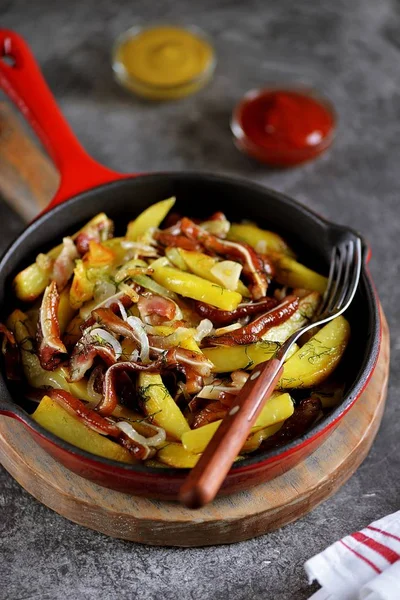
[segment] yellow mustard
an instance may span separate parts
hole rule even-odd
[[[132,29],[125,33],[117,43],[114,53],[114,62],[113,67],[118,80],[126,87],[138,94],[145,97],[159,100],[183,97],[200,89],[212,75],[215,64],[214,52],[211,45],[200,32],[173,26],[162,25],[141,29]]]

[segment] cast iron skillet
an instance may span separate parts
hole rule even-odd
[[[5,253],[0,264],[0,293],[1,319],[11,311],[14,302],[10,288],[12,278],[19,270],[29,264],[39,252],[48,249],[100,211],[104,211],[115,221],[117,234],[121,234],[129,221],[150,204],[173,195],[178,198],[177,209],[189,216],[208,216],[217,209],[224,211],[231,220],[250,219],[283,235],[305,263],[326,273],[332,246],[342,240],[354,238],[355,234],[351,229],[330,223],[288,197],[263,187],[235,179],[206,174],[186,173],[165,173],[135,176],[115,173],[95,162],[81,147],[59,111],[25,42],[15,32],[0,30],[0,57],[7,57],[7,62],[0,60],[0,85],[28,119],[53,157],[62,177],[59,190],[46,211],[27,227]],[[352,327],[352,339],[345,356],[347,388],[343,402],[305,435],[276,450],[259,451],[231,468],[220,493],[225,494],[242,490],[271,479],[293,467],[316,449],[328,436],[360,395],[374,369],[380,346],[380,324],[378,302],[366,267],[367,249],[364,244],[365,262],[357,294],[347,315]],[[82,476],[104,486],[135,494],[174,500],[186,475],[185,470],[149,468],[139,465],[127,465],[98,457],[77,448],[53,435],[34,422],[24,408],[23,401],[0,375],[0,413],[18,419],[37,443],[63,465]]]

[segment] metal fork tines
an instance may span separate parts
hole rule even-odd
[[[344,242],[336,246],[332,249],[330,268],[327,286],[319,309],[312,322],[306,325],[290,336],[282,345],[276,355],[279,359],[283,360],[292,345],[305,333],[316,327],[324,324],[346,311],[352,301],[356,291],[361,273],[362,259],[362,246],[360,238],[356,238]]]
[[[354,240],[349,240],[333,248],[331,256],[331,262],[328,283],[318,315],[318,321],[333,314],[339,315],[347,309],[353,299],[358,283],[361,271],[362,257],[361,239],[357,238]]]

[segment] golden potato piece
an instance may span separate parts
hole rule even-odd
[[[294,254],[283,239],[276,233],[262,229],[251,223],[244,223],[240,224],[232,224],[228,233],[227,239],[239,242],[244,242],[256,249],[256,251],[262,254],[268,254],[271,252],[275,252],[294,256]]]
[[[152,263],[154,270],[152,277],[155,281],[169,290],[182,296],[205,302],[221,309],[230,311],[236,309],[243,297],[238,292],[229,290],[217,284],[196,275],[170,267]]]
[[[74,274],[70,290],[70,303],[72,308],[79,309],[84,303],[92,298],[94,290],[95,284],[88,279],[86,270],[82,260],[77,260],[75,265]]]
[[[139,387],[138,391],[142,399],[144,412],[148,416],[150,421],[162,428],[173,438],[180,440],[183,434],[189,430],[189,426],[184,416],[165,386],[159,374],[143,372],[139,373],[138,382]]]
[[[180,443],[167,443],[164,448],[163,448],[158,451],[156,456],[157,460],[171,467],[180,468],[193,468],[196,464],[200,456],[187,451]]]
[[[99,456],[127,463],[133,463],[137,462],[127,449],[90,429],[82,422],[68,412],[48,396],[44,396],[42,400],[32,416],[33,419],[47,430],[64,440],[82,449]]]
[[[291,257],[281,255],[272,257],[276,271],[275,277],[278,282],[284,285],[294,288],[301,288],[309,290],[314,290],[324,294],[328,281],[327,278],[319,274],[291,258]]]
[[[17,274],[13,282],[14,292],[18,298],[26,302],[34,301],[44,290],[50,282],[50,271],[42,269],[37,263],[33,263]]]
[[[159,226],[175,203],[176,199],[174,196],[170,198],[156,203],[150,206],[141,213],[135,220],[130,222],[127,229],[126,238],[129,240],[136,241],[141,236],[145,234],[150,228]]]
[[[350,337],[350,325],[343,316],[339,316],[326,325],[303,346],[285,363],[282,377],[277,386],[282,389],[301,388],[306,388],[314,386],[326,379],[335,369],[342,357]]]
[[[253,452],[259,448],[263,441],[264,441],[276,433],[280,430],[284,422],[280,422],[260,430],[256,432],[251,434],[247,439],[241,451],[243,453],[249,453]]]
[[[60,295],[58,310],[58,318],[60,330],[60,335],[64,334],[69,324],[76,314],[76,310],[71,307],[70,300],[70,286],[66,286],[62,291]]]
[[[202,349],[203,354],[214,364],[213,372],[220,373],[230,372],[241,369],[252,369],[261,362],[271,359],[279,347],[279,343],[268,341],[260,341],[255,343],[246,345],[224,346],[218,346]],[[296,351],[298,347],[295,344],[291,351],[290,355]]]
[[[62,243],[49,251],[46,255],[42,255],[43,260],[38,265],[38,261],[30,265],[16,275],[13,282],[14,290],[17,297],[26,302],[30,302],[38,298],[50,282],[52,263],[59,255],[63,247]],[[81,232],[89,231],[106,223],[112,223],[104,213],[99,213],[71,237],[75,240]],[[46,262],[47,257],[48,269],[43,266]]]

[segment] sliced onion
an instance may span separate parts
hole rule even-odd
[[[204,385],[211,385],[209,384],[220,385],[222,382],[222,380],[218,379],[216,379],[214,374],[212,374],[206,377],[203,377],[203,381]]]
[[[117,303],[118,306],[120,311],[121,317],[124,321],[127,321],[128,316],[125,308],[120,300],[118,300]]]
[[[156,258],[160,256],[157,251],[153,246],[139,242],[130,241],[126,240],[121,242],[121,246],[125,249],[131,249],[135,250],[138,255],[143,256],[150,257],[154,257]]]
[[[219,237],[225,238],[230,228],[230,222],[225,219],[215,219],[217,220],[205,221],[201,223],[201,227],[210,233]]]
[[[132,301],[133,302],[137,302],[139,298],[139,296],[137,292],[130,286],[123,282],[121,282],[118,287],[121,292],[122,292],[129,297]]]
[[[193,336],[193,329],[182,327],[178,327],[174,332],[169,335],[165,336],[155,335],[152,341],[152,348],[157,349],[166,349],[176,347],[183,341]],[[147,331],[151,326],[146,325]]]
[[[166,441],[166,433],[164,429],[148,424],[150,427],[156,431],[155,435],[151,437],[147,438],[138,433],[131,424],[125,421],[121,421],[115,425],[122,431],[131,439],[135,442],[147,448],[147,450],[149,446],[155,447],[159,446]]]
[[[198,393],[196,397],[208,399],[218,399],[221,393],[224,392],[236,395],[239,393],[240,389],[239,387],[236,387],[224,385],[211,385],[203,386],[202,390]]]
[[[176,310],[175,312],[175,316],[173,320],[173,321],[164,322],[167,323],[173,323],[174,320],[183,320],[183,314],[180,307],[179,306],[175,301],[176,300],[170,299],[174,302]]]
[[[152,246],[157,246],[158,244],[157,240],[155,238],[154,240],[154,235],[157,230],[157,228],[155,227],[151,227],[147,229],[145,233],[141,235],[138,241],[142,243],[142,244],[146,244]]]
[[[131,362],[137,362],[139,357],[139,352],[136,348],[135,350],[133,350],[131,354],[128,358],[128,361]]]
[[[36,257],[36,263],[39,267],[40,269],[44,271],[48,271],[50,270],[52,265],[52,261],[48,255],[41,253]]]
[[[143,322],[137,317],[133,316],[127,317],[127,322],[130,326],[136,335],[141,346],[140,354],[140,358],[143,363],[148,363],[150,359],[149,356],[149,352],[150,348],[149,343]]]
[[[218,262],[210,269],[210,273],[226,288],[232,290],[236,290],[237,288],[242,269],[242,265],[237,262],[229,260],[225,260]]]
[[[95,336],[99,338],[107,344],[113,348],[115,355],[117,361],[122,355],[122,347],[119,341],[110,333],[104,329],[95,327],[95,328],[91,329],[89,333],[90,337],[94,338]]]
[[[145,438],[134,430],[132,426],[126,422],[120,422],[116,424],[117,428],[121,431],[131,440],[137,445],[142,447],[144,451],[143,460],[147,459],[150,454],[150,449]]]
[[[92,372],[89,378],[87,385],[87,391],[89,395],[96,403],[100,401],[102,398],[102,394],[99,393],[95,391],[94,386],[97,376],[99,367],[96,367]]]
[[[196,333],[194,334],[194,338],[196,342],[200,342],[206,337],[210,335],[213,330],[213,323],[208,319],[203,319],[200,323],[196,329]]]
[[[239,323],[234,323],[232,324],[224,327],[218,328],[215,330],[214,335],[216,336],[220,336],[240,328],[243,326]]]
[[[116,294],[116,285],[108,281],[101,281],[96,284],[94,291],[94,299],[99,302],[103,302],[112,296]]]
[[[231,373],[231,377],[233,385],[236,387],[243,387],[243,386],[246,382],[250,374],[243,370],[236,370]]]
[[[195,353],[191,353],[183,349],[176,348],[176,357],[179,362],[187,364],[192,366],[195,372],[203,377],[209,376],[214,365],[210,360],[206,359],[203,354]]]
[[[250,315],[246,315],[248,316],[240,317],[242,318],[238,319],[237,324],[241,326],[242,327],[248,323],[249,323],[250,319],[251,319]]]
[[[120,291],[115,294],[111,296],[99,303],[93,302],[89,302],[81,308],[79,313],[82,319],[85,320],[89,317],[92,311],[101,308],[107,308],[113,304],[118,302],[126,293],[124,291]]]
[[[138,274],[140,275],[134,275],[132,278],[133,281],[142,287],[158,295],[171,299],[175,301],[179,297],[175,293],[168,290],[156,282],[150,277],[147,275]]]

